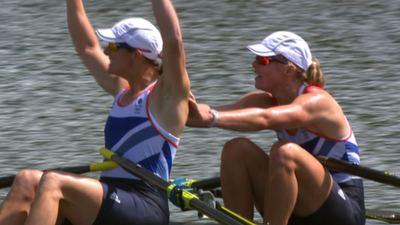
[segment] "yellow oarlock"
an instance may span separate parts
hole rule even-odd
[[[198,196],[197,196],[189,191],[190,190],[181,189],[181,193],[175,193],[178,204],[182,206],[182,204],[180,201],[182,198],[183,202],[184,210],[189,210],[193,209],[190,205],[190,201],[195,198],[195,199],[199,199]],[[167,187],[167,191],[168,199],[169,199],[173,202],[171,199],[171,192],[174,192],[174,188],[178,185],[174,184],[172,184]],[[189,180],[190,184],[194,182],[195,181],[190,181]],[[189,186],[186,182],[181,183],[184,184],[185,184]]]

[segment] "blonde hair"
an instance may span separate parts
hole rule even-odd
[[[277,57],[283,61],[288,65],[294,65],[296,69],[297,77],[301,80],[309,85],[314,85],[323,88],[325,84],[325,79],[322,72],[320,68],[320,64],[317,60],[313,61],[307,70],[308,71],[305,71],[301,68],[281,55],[277,56]]]

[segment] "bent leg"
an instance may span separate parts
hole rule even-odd
[[[0,224],[5,225],[14,224],[12,225],[24,224],[25,221],[30,211],[30,208],[35,196],[36,189],[43,173],[42,171],[27,170],[23,170],[18,173],[11,187],[0,208]]]
[[[331,190],[333,181],[331,176],[319,162],[309,153],[298,145],[290,142],[283,141],[279,141],[272,146],[270,154],[269,175],[269,185],[267,195],[265,199],[265,203],[266,207],[264,213],[265,213],[264,222],[268,222],[276,225],[283,224],[287,224],[289,218],[292,213],[298,216],[306,216],[311,214],[320,208],[329,195]]]
[[[263,201],[267,184],[268,168],[268,155],[263,150],[250,140],[243,138],[236,138],[229,141],[224,145],[221,158],[221,184],[224,202],[226,207],[236,213],[249,220],[253,220],[254,210],[254,205],[261,214],[263,211]]]
[[[55,224],[58,218],[67,218],[72,224],[77,225],[91,224],[95,221],[101,205],[103,197],[103,192],[101,183],[97,180],[90,178],[73,174],[66,173],[58,171],[51,171],[44,173],[37,189],[36,195],[29,215],[26,222],[27,225],[39,224],[44,225],[51,225]]]

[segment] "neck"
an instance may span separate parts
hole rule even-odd
[[[127,81],[128,81],[130,89],[126,92],[121,100],[121,102],[129,102],[136,98],[139,95],[151,84],[158,79],[159,75],[153,70],[150,67],[150,69],[146,71],[140,70],[135,71],[135,73],[133,73],[129,74]]]
[[[299,96],[299,92],[303,84],[304,83],[298,83],[300,84],[292,85],[287,85],[287,86],[282,88],[278,91],[274,93],[272,93],[275,98],[277,98],[278,101],[280,105],[283,105],[290,104]]]

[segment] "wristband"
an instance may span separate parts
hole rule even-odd
[[[214,127],[217,122],[218,118],[218,111],[214,109],[210,109],[210,112],[213,116],[213,120],[211,124],[207,125],[209,127]]]

